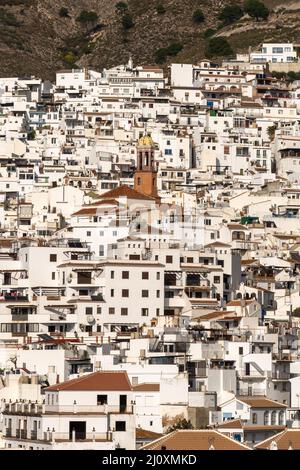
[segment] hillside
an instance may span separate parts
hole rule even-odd
[[[213,0],[127,0],[128,10],[116,9],[117,0],[0,0],[0,76],[25,75],[32,74],[53,80],[55,70],[63,67],[86,66],[99,69],[127,62],[130,53],[137,64],[153,64],[157,62],[157,50],[177,43],[172,55],[168,55],[163,63],[170,61],[195,62],[204,57],[209,38],[203,38],[208,29],[214,29],[214,36],[226,36],[235,53],[247,50],[250,45],[254,47],[264,40],[296,41],[300,39],[300,25],[297,19],[300,12],[300,1],[267,0],[263,1],[270,9],[268,20],[256,21],[245,15],[229,26],[222,26],[218,16],[221,8],[233,1]],[[78,18],[83,10],[97,12],[98,18],[80,22]],[[201,9],[204,15],[204,22],[196,23],[193,19],[193,11]],[[126,29],[123,24],[125,15],[129,16],[125,22]],[[233,3],[244,4],[240,0]]]

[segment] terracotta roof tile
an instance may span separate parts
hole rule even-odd
[[[287,405],[281,403],[267,398],[265,397],[256,397],[250,396],[252,397],[237,397],[239,401],[246,403],[248,405],[253,408],[287,408]]]
[[[255,445],[255,449],[269,449],[272,442],[276,442],[278,450],[300,450],[300,429],[285,429],[285,430]]]
[[[109,198],[110,199],[116,199],[120,197],[126,197],[129,199],[137,199],[155,201],[155,198],[148,196],[137,191],[125,185],[122,185],[109,191],[99,196],[99,199]]]
[[[163,446],[167,450],[209,450],[212,445],[215,450],[252,450],[245,445],[233,440],[219,432],[214,430],[177,430],[142,447],[142,449],[153,450],[161,450]]]
[[[46,391],[131,391],[132,389],[131,385],[126,372],[124,371],[101,371],[82,376],[78,378],[74,379],[50,386],[51,387],[46,388]]]
[[[143,383],[133,386],[133,390],[136,391],[146,391],[144,392],[156,391],[154,392],[160,391],[160,384],[158,383]]]

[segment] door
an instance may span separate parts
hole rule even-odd
[[[127,395],[120,395],[120,413],[122,413],[126,412],[127,404]]]
[[[74,430],[75,432],[75,440],[85,440],[86,438],[86,422],[80,421],[73,421],[69,423],[69,437],[71,441],[72,439],[72,434]]]

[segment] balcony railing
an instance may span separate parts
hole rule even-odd
[[[48,432],[44,432],[43,440],[47,442],[55,442],[63,441],[67,442],[90,441],[104,441],[111,442],[113,438],[112,432],[108,431],[109,432],[101,432],[103,433],[95,432],[87,432],[89,433],[75,432],[73,436],[71,433]]]
[[[6,428],[5,431],[5,437],[12,437],[12,428]]]

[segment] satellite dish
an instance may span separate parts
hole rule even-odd
[[[95,319],[94,316],[90,315],[89,314],[86,318],[87,322],[90,324],[91,324],[95,323]]]

